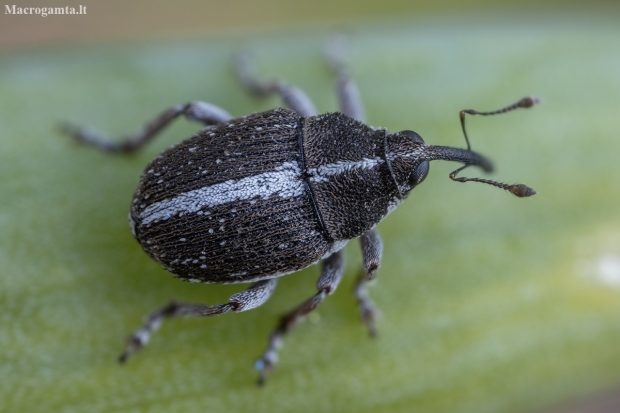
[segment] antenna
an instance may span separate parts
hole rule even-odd
[[[467,150],[471,152],[471,147],[465,125],[465,114],[486,116],[506,113],[521,108],[530,108],[539,103],[541,99],[534,97],[529,97],[525,97],[513,104],[494,111],[482,112],[471,109],[462,110],[459,114],[462,130],[467,146]],[[467,182],[469,181],[485,183],[508,191],[518,197],[528,197],[537,194],[535,190],[523,184],[514,184],[510,185],[496,181],[478,178],[457,177],[458,173],[472,165],[467,164],[450,173],[449,178],[456,182]]]

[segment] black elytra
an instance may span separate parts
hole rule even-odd
[[[347,241],[368,232],[423,179],[428,171],[428,160],[414,154],[422,152],[423,141],[411,132],[391,135],[382,129],[375,130],[338,112],[314,117],[301,117],[292,110],[280,108],[234,120],[203,131],[165,152],[148,165],[136,192],[131,212],[135,237],[149,255],[181,279],[225,283],[256,281],[301,270],[325,257],[336,241]],[[187,193],[231,181],[238,182],[247,181],[249,197],[239,196],[233,201],[214,205],[207,200],[200,208],[184,208],[183,204],[196,202]],[[284,184],[294,186],[289,195],[271,191],[254,182],[270,172],[276,180],[281,174]],[[226,196],[216,188],[210,196]],[[175,199],[178,205],[170,208]]]
[[[490,161],[471,150],[465,129],[465,114],[490,115],[533,106],[539,100],[528,97],[498,111],[488,112],[465,110],[459,114],[468,149],[427,145],[417,133],[407,130],[395,133],[366,125],[358,90],[349,75],[341,55],[332,51],[326,57],[337,78],[336,87],[342,112],[319,114],[302,90],[281,81],[263,82],[258,80],[251,60],[243,57],[237,60],[236,73],[245,89],[258,96],[278,94],[287,106],[235,119],[223,109],[208,103],[195,101],[166,110],[140,132],[118,142],[87,129],[65,124],[62,129],[77,140],[111,153],[127,153],[139,149],[180,115],[206,126],[193,136],[166,150],[146,167],[134,196],[129,216],[132,232],[146,253],[181,280],[206,283],[253,283],[249,288],[230,297],[228,303],[212,305],[173,302],[151,313],[144,325],[131,336],[120,360],[125,361],[133,353],[141,349],[164,318],[187,316],[211,316],[248,310],[262,305],[272,295],[279,277],[295,272],[321,261],[322,267],[316,294],[283,316],[269,338],[266,350],[256,363],[262,384],[275,365],[282,338],[336,289],[344,273],[343,248],[350,239],[361,238],[363,269],[357,279],[354,291],[361,315],[371,335],[375,335],[376,308],[368,296],[367,285],[375,277],[381,262],[382,242],[374,227],[401,203],[427,177],[431,160],[456,161],[464,165],[449,175],[456,182],[476,181],[499,187],[521,197],[533,195],[535,191],[524,185],[508,185],[487,179],[456,177],[460,171],[474,164],[489,173],[492,169]]]

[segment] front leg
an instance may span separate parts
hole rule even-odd
[[[363,257],[363,269],[358,277],[354,287],[354,294],[357,301],[360,314],[369,332],[370,336],[375,337],[377,334],[375,323],[378,318],[380,313],[370,298],[367,289],[369,282],[375,279],[377,271],[381,265],[381,261],[383,245],[382,241],[377,231],[373,229],[361,236],[360,239]]]

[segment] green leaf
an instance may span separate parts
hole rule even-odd
[[[144,350],[123,367],[115,363],[126,335],[138,328],[144,315],[172,298],[209,303],[223,302],[242,286],[198,285],[178,282],[145,255],[130,234],[125,216],[143,166],[163,149],[196,131],[197,126],[180,120],[138,156],[111,157],[73,143],[55,131],[57,122],[68,119],[118,136],[134,131],[164,108],[196,99],[212,102],[240,115],[280,105],[278,99],[255,100],[246,96],[230,74],[230,55],[242,47],[254,51],[262,75],[280,77],[307,90],[319,109],[337,111],[331,78],[321,59],[322,36],[313,31],[245,39],[220,38],[62,48],[4,55],[0,67],[0,174],[1,184],[0,229],[0,402],[6,412],[319,412],[520,412],[606,387],[620,379],[620,186],[618,182],[620,67],[618,22],[602,19],[556,18],[539,25],[488,17],[466,18],[425,21],[397,21],[352,31],[351,69],[364,97],[369,124],[397,130],[414,129],[430,144],[464,146],[457,115],[460,109],[493,110],[531,93],[544,98],[539,107],[490,118],[467,118],[472,148],[494,159],[498,180],[530,184],[539,194],[524,200],[483,184],[455,184],[446,177],[455,165],[433,162],[429,177],[400,208],[379,225],[385,244],[384,263],[372,295],[383,314],[377,340],[369,339],[358,317],[350,289],[360,263],[357,241],[348,246],[347,279],[307,322],[286,338],[278,367],[263,389],[256,388],[253,365],[279,315],[314,293],[317,267],[282,279],[274,297],[259,310],[209,319],[186,319],[167,322]]]

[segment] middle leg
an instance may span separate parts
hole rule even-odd
[[[332,70],[336,77],[336,91],[339,99],[340,111],[344,114],[361,122],[365,122],[365,114],[359,90],[356,83],[351,77],[348,69],[346,40],[345,36],[339,35],[332,38],[326,43],[324,52],[327,65]]]
[[[268,375],[274,368],[278,360],[277,351],[282,347],[282,338],[305,319],[305,316],[316,308],[324,299],[328,295],[332,294],[336,289],[341,280],[344,273],[344,265],[343,254],[339,251],[326,258],[323,262],[322,273],[317,283],[318,293],[282,317],[278,325],[269,338],[267,348],[261,357],[256,363],[256,368],[259,372],[258,384],[263,385]]]

